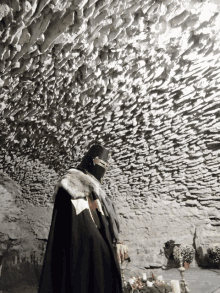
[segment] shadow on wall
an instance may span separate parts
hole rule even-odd
[[[201,246],[197,246],[196,249],[195,253],[194,264],[192,263],[193,266],[198,266],[204,268],[214,269],[218,268],[219,270],[219,264],[214,264],[210,258],[207,252],[209,245],[203,245]],[[166,269],[176,268],[180,268],[179,267],[178,263],[174,260],[173,251],[173,250],[175,246],[179,246],[181,244],[177,244],[172,240],[165,242],[164,253],[167,259]]]
[[[37,292],[37,289],[39,282],[42,264],[37,262],[35,258],[35,254],[34,252],[28,256],[24,254],[21,255],[17,252],[12,253],[11,251],[10,254],[1,256],[2,263],[2,267],[0,279],[0,290],[4,293],[8,292],[13,293],[22,293],[26,291],[31,293]]]
[[[164,253],[167,259],[167,263],[166,265],[167,269],[172,268],[177,268],[179,267],[177,263],[174,259],[173,254],[173,250],[175,246],[175,245],[179,245],[174,243],[176,242],[172,240],[165,242],[164,251]]]
[[[207,244],[205,247],[205,245],[197,248],[196,254],[195,258],[198,265],[199,266],[204,268],[215,269],[219,269],[220,267],[220,265],[217,263],[213,263],[207,252],[207,250],[209,246]]]
[[[197,261],[198,266],[202,266],[203,264],[204,257],[202,248],[200,247],[198,247],[196,251],[195,257],[196,263]]]
[[[7,174],[0,173],[0,197],[1,201],[0,206],[0,290],[4,293],[36,293],[39,282],[42,266],[52,214],[52,207],[40,207],[22,203],[22,195],[20,186],[6,175]]]

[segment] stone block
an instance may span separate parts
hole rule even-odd
[[[155,263],[155,257],[152,253],[151,255],[147,255],[146,258],[146,260],[149,264],[154,263]]]
[[[132,209],[128,206],[129,207],[123,207],[119,209],[118,208],[118,213],[121,214],[128,214],[131,210]]]

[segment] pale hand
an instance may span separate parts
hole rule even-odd
[[[117,257],[120,265],[121,264],[125,261],[123,260],[125,260],[129,258],[128,249],[128,247],[126,245],[122,244],[116,244],[117,250]]]

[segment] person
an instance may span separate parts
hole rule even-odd
[[[129,257],[127,246],[119,242],[120,227],[114,204],[101,187],[104,176],[109,165],[110,153],[107,149],[99,145],[93,145],[85,155],[78,167],[69,169],[63,177],[59,180],[54,193],[54,206],[50,230],[39,284],[38,293],[70,293],[74,292],[81,293],[122,293],[122,281],[121,277],[120,264],[125,259]]]

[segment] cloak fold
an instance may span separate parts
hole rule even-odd
[[[112,237],[109,230],[109,222],[107,217],[100,211],[95,209],[100,222],[100,228],[97,227],[92,217],[91,212],[88,207],[88,196],[93,200],[98,199],[91,190],[85,192],[85,184],[82,184],[83,190],[79,188],[79,184],[72,195],[67,188],[60,181],[56,193],[55,201],[50,231],[40,280],[38,293],[71,293],[75,292],[80,293],[122,293],[122,287],[120,269],[112,243]],[[76,195],[79,190],[79,197]]]

